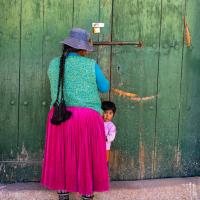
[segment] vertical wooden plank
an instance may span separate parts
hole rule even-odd
[[[60,56],[62,52],[62,46],[59,41],[63,41],[66,36],[67,38],[69,30],[72,28],[73,10],[73,0],[62,1],[60,0],[44,0],[44,53],[43,55],[44,59],[44,64],[46,68],[45,70],[47,71],[48,65],[51,59],[56,56]]]
[[[44,130],[45,122],[44,113],[46,97],[43,94],[44,90],[42,82],[44,76],[42,68],[43,68],[42,63],[43,26],[43,1],[38,0],[34,1],[22,1],[22,11],[21,34],[21,56],[20,79],[20,97],[19,120],[19,149],[18,160],[23,161],[28,166],[28,161],[42,159],[42,154],[41,139],[44,134]]]
[[[0,102],[1,111],[0,114],[0,160],[8,160],[16,158],[17,141],[18,131],[18,106],[19,84],[19,75],[20,41],[20,10],[21,4],[20,0],[13,1],[11,0],[1,0],[0,3],[0,97],[1,95]]]
[[[39,168],[37,162],[32,162],[33,169],[35,169],[34,176],[30,177],[30,180],[38,180],[40,173],[37,171],[40,170],[44,147],[45,131],[46,119],[50,104],[49,83],[47,76],[47,70],[49,62],[52,58],[61,54],[61,47],[60,42],[66,37],[68,28],[71,28],[72,24],[73,3],[72,0],[66,1],[54,1],[44,0],[46,1],[23,2],[22,13],[22,39],[21,72],[20,87],[21,91],[20,100],[20,145],[21,153],[19,153],[19,157],[27,164],[27,173],[29,172],[30,166],[27,161],[32,160],[40,161]],[[25,152],[27,156],[23,157],[24,153]]]
[[[92,31],[92,23],[98,21],[99,17],[99,0],[98,1],[88,0],[83,1],[79,0],[75,0],[74,3],[74,8],[73,25],[75,27],[79,27],[87,30],[88,31]]]
[[[51,60],[52,59],[57,56],[60,56],[62,52],[62,45],[59,41],[63,41],[65,37],[67,37],[68,33],[72,26],[73,10],[73,0],[64,0],[66,1],[58,0],[44,0],[44,28],[43,49],[43,65],[42,70],[43,78],[41,83],[43,84],[43,95],[46,99],[47,105],[45,109],[45,113],[44,117],[46,121],[47,114],[50,108],[50,100],[51,102],[50,91],[49,80],[47,76],[47,72],[49,64]],[[44,139],[45,129],[44,127],[42,142],[43,145],[44,143]],[[44,125],[45,127],[45,122]]]
[[[138,172],[139,164],[138,157],[139,141],[138,132],[139,128],[138,123],[138,118],[135,114],[139,112],[139,106],[135,106],[132,102],[124,98],[111,94],[111,98],[116,104],[118,110],[114,120],[117,127],[117,134],[116,141],[112,144],[113,150],[111,165],[111,170],[112,176],[114,180],[129,180],[138,178]],[[133,46],[113,46],[112,50],[111,83],[112,87],[135,93],[137,87],[138,79],[137,75],[137,70],[134,66],[134,62],[137,58],[137,54],[138,50]],[[138,19],[136,15],[137,11],[137,3],[134,1],[128,1],[124,4],[122,1],[116,0],[113,5],[113,24],[112,41],[134,41],[138,40],[139,36],[139,30],[135,25]],[[124,11],[122,16],[121,12],[122,6]]]
[[[105,25],[105,27],[101,29],[101,33],[99,35],[99,41],[111,41],[111,35],[112,17],[112,4],[113,0],[100,0],[100,6],[99,13],[100,11],[99,18],[99,22],[103,22]],[[101,68],[103,71],[107,79],[110,81],[110,65],[111,47],[109,46],[99,46],[98,49],[98,63]],[[108,100],[109,98],[109,93],[105,93],[107,94],[101,94],[101,99],[104,100]]]
[[[182,16],[184,12],[184,0],[173,1],[171,0],[162,0],[162,16],[161,37],[160,56],[159,63],[158,86],[157,116],[156,123],[156,150],[154,168],[155,177],[171,177],[175,175],[176,165],[176,150],[178,134],[179,103],[180,99],[180,89],[181,71],[182,49],[182,43],[183,29]]]
[[[139,174],[139,162],[138,158],[139,142],[139,129],[138,118],[137,113],[139,113],[139,106],[131,101],[121,97],[111,94],[111,100],[115,103],[117,108],[117,112],[115,116],[114,121],[117,127],[117,134],[115,142],[112,145],[112,150],[111,161],[110,163],[113,180],[130,180],[137,179]],[[132,59],[136,60],[136,50],[132,47],[113,47],[112,58],[111,78],[112,86],[116,88],[122,89],[131,92],[135,92],[134,88],[138,88],[134,82],[139,80],[135,77],[136,71],[132,66],[133,62]],[[126,53],[123,53],[125,48]],[[118,51],[118,53],[115,52]]]
[[[154,145],[153,141],[155,129],[155,109],[156,83],[158,63],[159,32],[160,20],[160,1],[152,2],[137,1],[137,2],[130,1],[125,3],[120,1],[114,1],[113,20],[113,41],[135,41],[142,40],[145,45],[143,49],[138,49],[133,46],[129,46],[113,47],[112,58],[112,75],[111,79],[113,87],[130,92],[135,93],[141,97],[155,96],[149,101],[134,101],[119,97],[112,93],[112,100],[116,102],[118,110],[115,121],[118,128],[117,139],[113,146],[115,150],[113,154],[111,168],[114,179],[119,180],[128,180],[150,178],[152,177],[152,161]],[[124,11],[122,16],[121,10],[122,6]]]
[[[181,98],[180,121],[180,125],[179,146],[178,150],[177,163],[180,176],[196,176],[200,175],[200,136],[199,132],[200,128],[200,86],[200,70],[199,66],[200,60],[200,40],[199,42],[200,32],[199,20],[200,14],[200,1],[186,1],[186,20],[189,26],[190,31],[192,40],[192,47],[187,49],[186,45],[184,46],[183,63],[183,73],[181,88]]]
[[[87,30],[87,31],[92,33],[92,23],[94,22],[98,22],[99,18],[99,0],[98,1],[88,0],[80,1],[82,0],[77,0],[75,1],[74,2],[74,6],[73,23],[73,27],[77,27],[82,28]],[[90,53],[89,57],[94,58],[96,61],[97,57],[97,48],[96,46],[94,52]],[[93,39],[95,42],[98,38],[98,36],[97,35],[93,35]]]
[[[136,76],[139,82],[135,83],[137,87],[135,91],[142,97],[145,99],[141,101],[139,105],[139,110],[137,118],[139,125],[139,130],[137,130],[139,135],[139,144],[138,155],[139,165],[138,172],[139,170],[138,179],[148,179],[153,177],[153,166],[154,148],[155,126],[156,109],[157,87],[158,60],[159,56],[158,52],[159,50],[160,29],[161,7],[161,0],[151,1],[147,1],[139,0],[137,3],[138,15],[138,19],[139,39],[143,41],[144,45],[144,48],[138,50],[136,60],[133,62],[134,66],[137,69]]]

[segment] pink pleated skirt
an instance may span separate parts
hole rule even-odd
[[[41,182],[44,187],[53,190],[64,190],[68,192],[78,192],[83,195],[90,194],[94,192],[99,192],[108,191],[109,185],[108,169],[106,159],[106,143],[103,120],[101,115],[97,112],[89,108],[77,107],[67,107],[72,112],[72,116],[70,119],[58,126],[51,124],[50,120],[51,120],[53,114],[54,108],[51,109],[48,115],[47,121],[46,136],[44,157]]]

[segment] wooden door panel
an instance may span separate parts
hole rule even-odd
[[[164,0],[162,3],[162,16],[161,25],[160,48],[159,66],[158,81],[158,92],[156,124],[155,151],[156,156],[154,165],[155,167],[154,173],[154,177],[171,177],[175,175],[176,167],[176,153],[177,147],[178,129],[179,113],[180,91],[181,72],[182,58],[182,54],[183,26],[182,17],[184,14],[184,9],[185,1],[183,0],[175,1],[177,2]]]
[[[9,0],[2,0],[0,3],[0,104],[1,108],[0,117],[0,160],[2,161],[11,160],[15,158],[17,153],[18,129],[18,107],[19,85],[19,76],[20,54],[20,13],[21,5],[19,0],[15,1]]]
[[[198,20],[200,16],[200,1],[188,1],[186,4],[186,19],[191,34],[192,42],[192,46],[188,49],[184,44],[183,57],[183,64],[181,86],[181,96],[180,115],[179,132],[179,136],[177,154],[177,176],[194,176],[200,174],[200,136],[199,132],[200,128],[200,108],[199,104],[200,100],[200,70],[199,66],[200,60],[200,47],[199,43],[200,29]]]
[[[161,6],[160,1],[153,2],[136,1],[138,2],[130,1],[125,4],[120,1],[115,1],[113,8],[113,35],[112,37],[114,41],[135,41],[142,40],[144,44],[144,48],[137,48],[134,46],[129,46],[113,47],[112,56],[111,81],[112,87],[135,94],[139,97],[135,98],[121,97],[113,93],[111,96],[112,100],[116,102],[118,110],[115,120],[118,130],[116,141],[113,145],[113,150],[111,166],[113,179],[118,180],[129,180],[151,178],[153,175],[154,143],[155,131],[155,127],[157,88],[158,56],[159,43],[160,11]]]

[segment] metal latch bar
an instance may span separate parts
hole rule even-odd
[[[93,45],[134,45],[140,48],[143,47],[143,42],[142,41],[134,42],[119,41],[113,42],[115,41],[111,42],[107,41],[102,41],[104,42],[93,42]]]

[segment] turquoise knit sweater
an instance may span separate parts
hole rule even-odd
[[[67,106],[76,106],[85,107],[93,109],[102,114],[100,97],[99,96],[96,80],[95,70],[95,66],[96,62],[92,59],[80,56],[68,56],[65,63],[64,84],[64,96]],[[53,59],[50,63],[48,71],[49,81],[50,79],[51,100],[52,98],[51,108],[56,99],[59,74],[59,69],[60,57]]]

